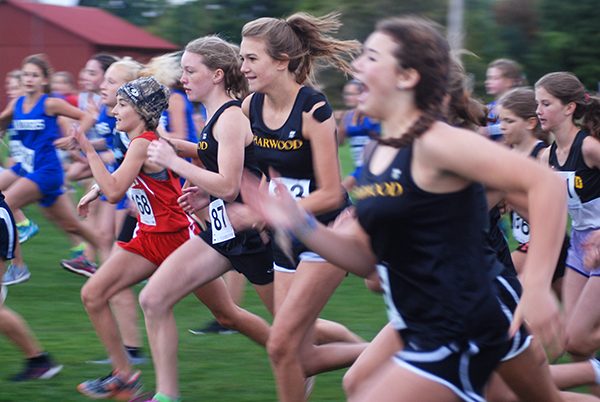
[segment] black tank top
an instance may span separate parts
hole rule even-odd
[[[412,147],[400,149],[394,160],[382,174],[376,176],[370,172],[368,159],[354,195],[357,202],[357,213],[360,224],[371,237],[371,245],[378,258],[387,269],[379,269],[386,292],[389,316],[398,318],[395,327],[400,330],[404,341],[428,350],[453,342],[465,342],[471,338],[493,345],[507,340],[508,323],[492,290],[490,272],[502,269],[489,245],[488,223],[489,219],[484,189],[481,184],[472,184],[462,190],[451,193],[436,194],[423,191],[413,182],[410,169]]]
[[[569,213],[572,219],[572,228],[579,230],[597,229],[600,228],[600,170],[588,167],[585,163],[583,156],[582,149],[583,142],[589,134],[583,131],[579,131],[576,136],[570,148],[567,159],[563,165],[559,164],[556,153],[557,145],[555,141],[550,148],[549,162],[550,166],[560,171],[567,181],[568,199],[568,205]]]
[[[203,129],[198,144],[198,156],[208,171],[219,173],[218,160],[218,141],[214,138],[213,131],[213,127],[222,113],[231,106],[241,107],[241,101],[232,100],[222,105],[215,113]],[[261,173],[256,160],[254,144],[250,143],[244,150],[244,168],[254,173],[257,177],[261,177]],[[241,202],[241,196],[238,194],[235,202]],[[211,202],[214,198],[211,194]]]
[[[303,113],[310,111],[315,104],[323,101],[327,102],[324,95],[309,87],[302,87],[298,93],[291,112],[286,121],[280,128],[272,130],[265,125],[262,115],[264,100],[264,94],[256,93],[252,95],[249,111],[251,125],[254,136],[254,142],[258,164],[262,172],[269,178],[269,166],[275,169],[282,177],[291,179],[290,191],[298,198],[304,197],[317,188],[313,166],[312,151],[310,141],[303,137],[302,117]],[[345,204],[338,209],[318,216],[319,221],[326,223],[332,220],[345,208],[351,205],[350,197],[346,196]]]

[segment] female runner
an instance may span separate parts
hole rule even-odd
[[[349,67],[342,58],[357,52],[358,42],[337,40],[327,35],[340,27],[338,16],[333,15],[317,18],[298,12],[286,19],[263,18],[247,23],[242,30],[241,56],[243,60],[242,71],[247,77],[251,91],[256,92],[244,101],[243,108],[251,123],[259,166],[274,188],[275,182],[271,176],[270,167],[284,176],[276,180],[292,190],[300,205],[314,213],[324,223],[334,220],[341,210],[351,203],[341,184],[334,119],[331,108],[322,94],[304,85],[311,82],[313,62],[321,61],[349,73]],[[304,401],[304,378],[314,374],[349,366],[364,349],[364,344],[338,343],[315,347],[315,323],[324,306],[345,276],[345,272],[331,264],[301,244],[297,244],[291,253],[274,246],[275,292],[275,316],[267,344],[267,348],[276,379],[279,398],[283,401]]]
[[[137,230],[133,239],[127,243],[119,243],[120,248],[114,252],[85,284],[81,291],[82,301],[100,339],[112,359],[113,370],[107,377],[84,382],[78,386],[80,393],[95,399],[128,399],[137,395],[141,388],[139,371],[134,372],[119,335],[119,330],[110,309],[109,300],[117,293],[151,276],[164,259],[180,245],[197,234],[198,230],[193,220],[179,207],[177,200],[181,194],[180,180],[169,171],[147,160],[147,150],[150,143],[158,138],[154,131],[162,112],[168,106],[169,90],[151,77],[138,79],[122,85],[117,93],[117,103],[112,112],[117,120],[116,126],[117,130],[126,132],[131,140],[130,146],[120,167],[111,174],[87,137],[80,130],[76,132],[76,138],[90,165],[97,187],[82,198],[78,206],[79,213],[83,216],[87,215],[89,203],[103,193],[110,202],[119,202],[128,189],[139,211]]]
[[[0,115],[0,130],[4,129],[12,121],[20,141],[13,141],[13,146],[18,148],[22,161],[0,173],[0,188],[5,195],[7,204],[13,209],[18,209],[37,201],[46,216],[68,234],[81,236],[95,246],[96,242],[93,230],[78,220],[69,197],[61,190],[64,180],[63,171],[53,143],[58,137],[57,117],[63,116],[78,120],[81,129],[89,129],[94,123],[94,119],[88,114],[72,106],[62,99],[49,96],[49,82],[51,75],[51,68],[44,55],[34,55],[26,58],[22,64],[22,82],[25,95],[11,102]],[[19,249],[15,252],[15,258],[7,270],[7,274],[13,272],[13,277],[29,274]]]
[[[240,99],[247,95],[247,83],[239,68],[239,52],[235,47],[214,35],[194,40],[187,45],[182,60],[183,74],[181,80],[190,100],[203,103],[207,109],[208,123],[204,128],[198,144],[172,140],[180,158],[165,141],[154,142],[147,151],[150,160],[179,174],[195,187],[187,188],[181,201],[187,211],[193,213],[207,205],[198,203],[196,195],[204,192],[210,195],[210,228],[184,244],[163,263],[140,294],[140,302],[146,318],[146,323],[156,374],[157,393],[149,396],[148,401],[170,402],[180,399],[177,374],[177,331],[172,309],[182,298],[193,292],[211,311],[222,325],[244,334],[261,345],[265,345],[270,328],[263,319],[236,306],[230,298],[221,275],[232,269],[242,272],[253,285],[268,310],[273,312],[272,299],[272,255],[270,243],[265,245],[256,229],[234,234],[225,207],[228,203],[240,202],[239,190],[243,169],[247,168],[258,174],[249,124],[242,112]],[[205,168],[194,166],[182,158],[197,158]]]
[[[404,349],[387,362],[351,397],[351,401],[387,401],[408,400],[431,401],[480,401],[484,384],[498,362],[509,351],[508,322],[492,290],[489,275],[500,266],[487,244],[487,206],[481,182],[490,187],[525,193],[529,201],[532,239],[524,277],[524,292],[509,332],[515,334],[524,314],[546,343],[557,343],[557,329],[551,326],[557,321],[558,309],[550,294],[550,279],[561,241],[566,220],[560,212],[565,203],[560,180],[542,167],[507,151],[469,131],[451,127],[440,121],[449,65],[449,54],[447,42],[425,22],[411,19],[392,19],[381,21],[365,43],[363,55],[353,63],[365,91],[360,101],[362,111],[382,121],[383,135],[365,163],[365,169],[356,191],[358,220],[348,225],[343,235],[326,228],[295,204],[283,185],[279,185],[277,197],[268,196],[244,178],[243,197],[271,224],[285,230],[333,262],[365,278],[377,267],[385,291],[390,319],[404,342]]]
[[[566,320],[564,340],[566,350],[579,360],[592,357],[594,353],[600,346],[600,308],[598,308],[598,297],[600,289],[600,275],[597,242],[600,223],[600,140],[600,99],[587,93],[580,81],[571,73],[560,72],[544,75],[535,85],[535,96],[538,104],[537,112],[542,128],[552,133],[555,139],[554,143],[542,156],[542,162],[548,163],[566,179],[568,190],[568,210],[572,220],[571,241],[566,262],[567,268],[563,282],[563,298]]]

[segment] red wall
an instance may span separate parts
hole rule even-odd
[[[6,102],[4,83],[6,75],[9,71],[20,68],[22,60],[29,55],[37,53],[44,53],[48,56],[55,71],[69,71],[76,77],[78,72],[85,64],[89,57],[95,53],[92,45],[79,38],[73,36],[64,30],[44,21],[6,3],[0,3],[0,76],[2,83],[0,90],[0,105],[5,106]]]
[[[0,107],[4,107],[7,103],[4,85],[6,74],[15,69],[19,69],[24,58],[34,53],[44,53],[48,56],[55,71],[69,71],[77,81],[77,75],[91,56],[97,53],[108,53],[120,56],[129,56],[141,62],[146,62],[152,57],[166,52],[160,50],[116,47],[104,47],[98,46],[72,34],[64,29],[30,14],[0,0]]]

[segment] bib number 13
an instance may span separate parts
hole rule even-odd
[[[220,199],[216,199],[210,203],[209,208],[210,217],[212,233],[212,241],[214,245],[231,239],[235,237],[235,232],[230,222],[226,211],[224,202]]]

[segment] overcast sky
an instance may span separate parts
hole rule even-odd
[[[58,5],[67,6],[73,6],[78,5],[79,0],[39,0],[41,3]]]

